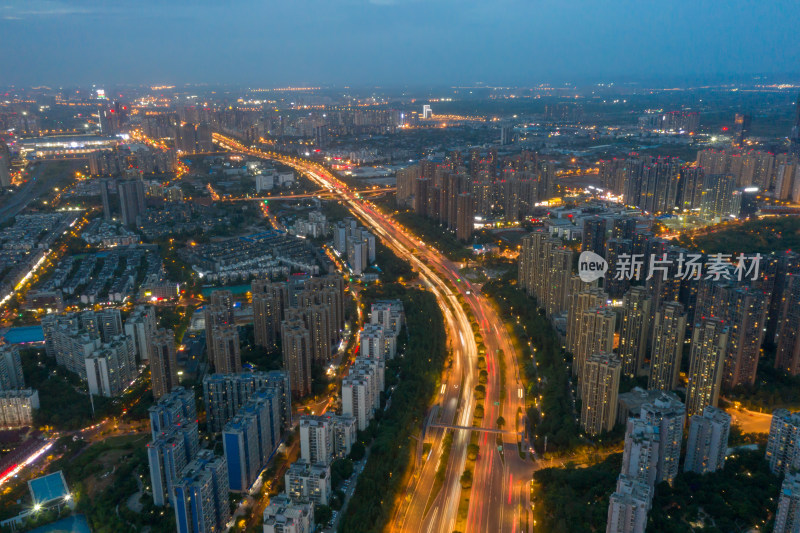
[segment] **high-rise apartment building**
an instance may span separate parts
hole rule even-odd
[[[573,355],[577,353],[579,339],[582,332],[581,327],[581,320],[585,311],[590,309],[602,307],[608,302],[608,295],[601,289],[594,286],[578,290],[579,287],[585,287],[585,285],[576,274],[570,278],[570,291],[567,321],[567,348]],[[573,361],[573,375],[577,375],[577,369]]]
[[[584,379],[581,388],[582,395],[581,426],[590,435],[597,435],[605,431],[610,431],[614,427],[617,417],[617,405],[621,372],[621,361],[617,355],[606,352],[601,352],[588,357],[585,364]]]
[[[279,420],[277,426],[285,428],[291,426],[291,396],[289,390],[287,373],[281,371],[253,372],[234,374],[220,374],[206,375],[203,380],[203,396],[205,404],[206,417],[208,432],[219,433],[224,427],[254,396],[258,396],[262,392],[273,397],[278,406]]]
[[[126,320],[124,324],[124,332],[134,340],[136,352],[140,361],[147,361],[150,357],[150,339],[156,334],[157,328],[157,322],[155,308],[149,305],[141,305],[135,307]]]
[[[606,219],[598,216],[589,218],[585,218],[583,224],[583,231],[581,247],[581,252],[590,251],[595,253],[601,256],[605,256],[606,246]]]
[[[397,336],[405,323],[405,315],[402,301],[398,300],[382,300],[372,303],[370,311],[370,323],[381,325],[384,329],[384,335],[388,335]]]
[[[145,192],[143,180],[138,179],[118,181],[117,186],[120,203],[120,209],[122,221],[126,226],[136,226],[137,222],[137,217],[143,213],[145,209]]]
[[[582,389],[585,371],[584,367],[588,358],[594,354],[611,352],[613,348],[616,314],[611,308],[603,306],[587,309],[580,314],[579,321],[580,326],[574,353],[572,374],[578,376],[578,384]]]
[[[166,432],[169,428],[197,420],[197,412],[195,402],[195,396],[192,389],[186,389],[182,387],[176,387],[173,391],[161,397],[155,404],[148,408],[152,437],[154,439]]]
[[[158,399],[170,392],[179,385],[177,361],[174,334],[172,330],[161,328],[148,339],[147,350],[150,354],[150,366],[153,396]]]
[[[547,257],[543,266],[545,270],[541,298],[539,302],[544,308],[547,317],[552,317],[559,314],[568,309],[569,299],[570,279],[572,275],[572,266],[574,254],[572,250],[566,247],[559,241],[554,239],[545,243]]]
[[[138,374],[138,369],[136,362],[134,343],[132,338],[125,335],[119,335],[109,339],[109,342],[103,344],[85,358],[85,373],[90,394],[111,397],[120,395],[133,381]]]
[[[731,422],[731,416],[720,409],[710,406],[705,408],[702,414],[696,414],[691,417],[687,445],[686,457],[683,471],[704,474],[717,471],[724,467]]]
[[[300,437],[300,456],[303,461],[311,464],[315,464],[319,463],[329,465],[333,459],[334,455],[334,425],[333,420],[325,416],[302,416],[299,423]]]
[[[342,415],[349,416],[356,418],[358,429],[361,431],[366,430],[373,415],[374,407],[373,393],[374,389],[374,382],[368,376],[353,375],[349,375],[342,380]]]
[[[722,320],[715,318],[706,318],[696,325],[693,332],[690,365],[686,398],[687,402],[687,412],[689,416],[702,413],[707,406],[717,406],[722,379],[724,359],[727,348],[729,333],[728,327]]]
[[[231,330],[236,328],[233,318],[233,310],[224,304],[224,295],[216,297],[214,295],[221,291],[215,291],[212,295],[212,302],[205,307],[204,314],[207,353],[209,363],[213,366],[215,371],[220,372],[225,371],[224,364],[222,369],[216,369],[217,358],[215,351],[217,344],[216,336],[224,334],[231,336]]]
[[[160,506],[165,505],[167,501],[174,503],[174,488],[184,467],[195,458],[199,450],[199,434],[197,422],[193,421],[186,421],[170,427],[147,444],[147,450],[151,480],[152,492],[155,505]]]
[[[653,328],[653,335],[649,381],[648,388],[667,391],[677,388],[686,331],[686,315],[683,311],[683,306],[676,302],[667,302],[656,312]]]
[[[330,358],[332,350],[332,340],[333,320],[330,307],[324,304],[319,304],[299,307],[291,307],[286,310],[285,315],[287,321],[296,321],[302,323],[309,332],[310,336],[311,359],[313,363],[325,364]]]
[[[668,393],[661,393],[654,401],[643,404],[640,413],[640,418],[658,429],[659,441],[659,448],[657,468],[656,483],[664,481],[672,485],[678,474],[684,425],[686,416],[685,411],[685,406],[675,395]]]
[[[786,409],[780,408],[773,411],[766,451],[766,458],[773,473],[780,476],[791,472],[800,469],[800,413],[791,413]]]
[[[224,457],[215,455],[209,450],[202,450],[182,471],[174,487],[175,498],[174,504],[176,519],[176,526],[178,533],[212,533],[225,531],[231,518],[226,461]]]
[[[291,464],[285,475],[285,486],[286,494],[292,502],[299,503],[311,502],[316,505],[328,505],[331,492],[331,480],[330,467],[323,464],[310,464],[300,460]]]
[[[227,462],[229,486],[232,492],[247,492],[255,481],[263,465],[260,458],[258,420],[255,414],[240,412],[223,428],[222,437],[225,457]]]
[[[633,251],[633,241],[629,239],[611,238],[606,243],[605,257],[608,262],[608,270],[609,274],[604,278],[604,288],[611,298],[617,299],[623,296],[627,292],[631,285],[631,280],[626,276],[620,276],[616,274],[620,271],[623,265],[622,261],[626,258],[630,258]]]
[[[31,427],[33,424],[33,410],[40,408],[38,391],[29,388],[27,389],[0,390],[0,428],[14,428]]]
[[[354,417],[343,415],[326,415],[333,423],[333,445],[335,458],[343,458],[349,455],[353,445],[357,440],[357,421]]]
[[[284,369],[288,372],[291,386],[291,392],[294,397],[300,397],[307,396],[311,391],[311,365],[312,357],[311,334],[302,321],[298,320],[282,322],[282,345]]]
[[[787,273],[781,287],[776,287],[776,291],[780,294],[778,298],[776,318],[776,332],[775,341],[777,345],[776,353],[775,368],[785,371],[794,377],[800,373],[800,275]]]
[[[792,473],[787,475],[783,481],[780,491],[773,533],[795,533],[800,530],[800,474],[796,473]]]
[[[23,389],[25,386],[19,349],[16,345],[7,344],[5,345],[0,345],[0,391],[9,390]]]
[[[241,372],[242,369],[240,347],[240,340],[237,326],[230,324],[213,326],[211,330],[211,338],[207,340],[209,354],[213,355],[210,360],[215,372],[222,373],[232,373]]]
[[[359,341],[360,345],[360,351],[359,356],[367,358],[387,359],[387,342],[384,333],[384,327],[378,324],[366,324],[360,333]]]
[[[647,525],[647,514],[650,508],[652,496],[652,489],[647,485],[622,475],[618,478],[616,490],[610,497],[606,529],[606,533],[644,533]]]
[[[660,438],[658,426],[640,418],[630,418],[627,423],[624,445],[621,474],[628,478],[653,488],[657,482],[658,476],[658,468],[660,453]]]
[[[749,289],[745,287],[733,287],[725,291],[727,298],[726,312],[724,318],[729,327],[729,336],[724,365],[722,384],[724,389],[729,390],[741,385],[752,386],[755,382],[762,344],[765,334],[768,305],[767,297],[763,291]]]
[[[275,347],[280,331],[280,325],[283,318],[283,313],[288,296],[285,284],[274,284],[260,280],[252,282],[252,297],[254,328],[254,339],[256,345],[271,349]]]
[[[474,200],[471,193],[463,192],[457,195],[456,209],[457,209],[456,235],[457,239],[463,242],[468,241],[474,231],[474,223],[475,215]]]
[[[652,301],[647,290],[642,287],[633,287],[625,295],[623,299],[623,314],[620,328],[618,352],[622,360],[622,371],[625,376],[634,377],[639,375],[643,367],[646,355],[650,328],[651,311],[650,306]]]

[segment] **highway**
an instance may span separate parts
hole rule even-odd
[[[517,411],[524,413],[524,400],[519,383],[513,347],[502,320],[486,298],[479,294],[469,282],[461,279],[458,266],[424,243],[345,185],[321,165],[291,156],[249,148],[230,138],[214,133],[214,141],[224,148],[256,157],[277,160],[294,168],[319,185],[335,193],[358,218],[400,257],[408,259],[419,274],[422,282],[436,297],[448,327],[453,363],[443,381],[436,412],[440,414],[434,423],[468,427],[472,425],[476,401],[472,392],[477,384],[477,346],[468,315],[459,303],[458,294],[467,302],[478,322],[487,350],[486,356],[489,378],[486,388],[484,427],[495,428],[497,417],[503,415],[508,431],[502,435],[502,457],[495,444],[494,434],[479,432],[481,451],[475,470],[466,531],[522,531],[521,525],[529,522],[522,516],[529,511],[528,490],[533,464],[521,459],[518,452]],[[456,528],[461,489],[459,480],[466,464],[466,453],[472,431],[465,429],[454,429],[452,445],[443,486],[430,507],[435,474],[442,452],[445,429],[431,427],[424,439],[432,445],[430,456],[422,465],[418,465],[393,519],[392,530],[450,533]],[[501,399],[500,368],[506,368],[505,389]],[[503,366],[499,361],[500,353],[505,359]]]

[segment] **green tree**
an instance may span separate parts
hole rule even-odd
[[[473,474],[471,470],[465,469],[460,478],[460,483],[462,488],[466,490],[472,487],[473,478]]]

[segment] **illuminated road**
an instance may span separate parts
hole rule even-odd
[[[257,197],[245,196],[247,197],[224,197],[218,198],[222,201],[229,202],[263,201],[263,200],[274,201],[279,201],[310,198],[327,199],[338,199],[338,194],[326,190],[315,191],[310,193],[300,194],[278,195],[269,195]],[[385,187],[383,188],[371,188],[355,191],[353,192],[363,197],[369,196],[377,197],[389,192],[393,192],[397,189],[393,187]]]
[[[257,157],[277,160],[294,168],[316,183],[335,193],[362,222],[399,256],[409,260],[426,286],[435,295],[447,323],[454,362],[443,383],[438,400],[440,417],[432,422],[448,425],[471,426],[476,401],[472,392],[476,384],[477,347],[468,316],[457,299],[457,293],[465,299],[478,321],[487,350],[486,357],[489,372],[483,426],[495,428],[497,417],[503,415],[508,430],[502,437],[503,461],[495,444],[495,437],[487,432],[480,432],[481,454],[476,465],[466,531],[521,531],[520,523],[527,523],[520,513],[528,513],[528,482],[533,468],[531,463],[521,459],[517,451],[517,411],[524,412],[524,402],[518,380],[513,347],[501,319],[485,297],[479,295],[469,283],[460,279],[459,267],[419,240],[335,177],[321,165],[286,155],[247,148],[235,140],[214,133],[214,140],[224,148]],[[430,456],[417,468],[392,524],[392,531],[417,531],[449,533],[455,529],[461,490],[459,479],[464,469],[471,430],[455,429],[444,483],[433,504],[428,506],[434,484],[435,472],[441,456],[444,428],[430,428],[425,440],[432,444]],[[501,401],[500,368],[498,349],[503,351],[506,369],[505,392]]]

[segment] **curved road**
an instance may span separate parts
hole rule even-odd
[[[518,450],[517,412],[524,413],[524,400],[517,370],[515,352],[502,320],[487,299],[478,293],[470,283],[460,278],[459,267],[431,248],[344,184],[319,164],[287,155],[250,148],[229,137],[214,134],[214,140],[223,148],[257,157],[277,160],[294,168],[318,184],[336,194],[358,218],[400,257],[407,258],[436,298],[448,325],[453,353],[453,366],[443,383],[438,403],[441,415],[437,423],[471,427],[475,401],[472,391],[477,383],[477,347],[468,316],[461,307],[457,294],[464,298],[478,321],[487,351],[486,355],[489,378],[486,388],[484,428],[496,428],[497,417],[503,415],[506,424],[499,450],[493,433],[479,432],[481,452],[475,467],[466,531],[519,532],[529,523],[529,481],[534,465],[520,457]],[[405,498],[393,520],[392,530],[401,531],[450,533],[455,529],[461,490],[459,479],[464,469],[471,430],[455,429],[444,485],[426,514],[425,509],[431,495],[435,473],[441,455],[444,430],[431,428],[426,439],[433,444],[430,455],[413,476]],[[500,352],[505,360],[505,390],[501,391]],[[452,292],[445,280],[457,290]]]

